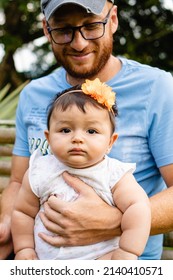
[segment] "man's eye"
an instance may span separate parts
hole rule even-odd
[[[69,133],[71,131],[69,130],[71,129],[65,128],[60,131],[63,133]]]
[[[90,23],[92,24],[87,24],[84,26],[86,30],[90,31],[88,30],[94,30],[98,29],[102,27],[103,26],[98,23]]]
[[[89,134],[93,134],[97,133],[97,131],[93,129],[89,129],[88,132]]]
[[[54,30],[57,34],[61,35],[61,34],[65,35],[63,34],[71,34],[72,33],[72,29],[68,28],[59,28]]]

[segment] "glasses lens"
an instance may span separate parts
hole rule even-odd
[[[51,33],[52,39],[53,39],[55,43],[62,44],[70,42],[72,39],[73,31],[72,29],[64,28],[62,29],[56,29],[51,31]]]
[[[86,40],[91,40],[99,38],[103,36],[104,34],[104,24],[100,22],[96,23],[92,23],[84,26],[80,29],[83,36]]]

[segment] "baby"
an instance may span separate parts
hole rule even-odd
[[[51,154],[43,156],[40,150],[36,150],[30,158],[30,166],[24,177],[22,185],[18,195],[12,219],[12,233],[16,258],[14,259],[53,259],[66,260],[83,259],[87,260],[92,259],[101,259],[136,260],[142,253],[145,247],[150,231],[151,216],[149,200],[146,194],[136,181],[132,174],[135,169],[135,164],[121,162],[107,156],[112,146],[118,137],[115,131],[115,118],[117,115],[117,110],[115,100],[115,94],[112,89],[98,79],[93,81],[87,80],[82,85],[71,88],[57,95],[50,107],[47,120],[47,129],[45,132],[45,136],[50,146]],[[39,217],[39,211],[44,211],[43,204],[51,195],[55,195],[66,201],[73,201],[78,198],[78,194],[69,186],[64,182],[62,174],[66,171],[73,175],[78,177],[95,190],[96,193],[107,203],[114,207],[118,207],[123,214],[121,224],[122,233],[120,237],[90,245],[74,247],[55,247],[42,240],[39,235],[41,232],[45,234],[54,236],[54,234],[46,230]]]

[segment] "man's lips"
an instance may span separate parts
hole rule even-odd
[[[91,53],[79,53],[81,54],[77,53],[79,54],[70,54],[69,56],[73,59],[78,61],[79,59],[79,61],[87,59],[91,56]]]

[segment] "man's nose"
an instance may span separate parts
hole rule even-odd
[[[79,51],[79,52],[83,50],[88,44],[89,41],[83,38],[82,34],[81,34],[80,30],[75,30],[74,37],[71,43],[70,42],[71,47],[77,51]]]

